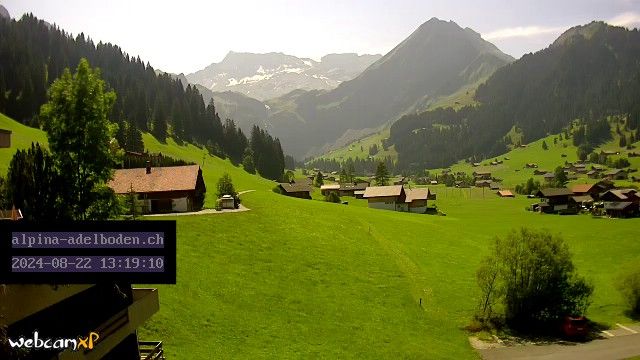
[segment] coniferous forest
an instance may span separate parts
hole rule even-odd
[[[109,119],[119,125],[116,137],[120,146],[126,150],[140,152],[144,150],[141,132],[148,132],[163,142],[168,136],[179,142],[187,142],[206,147],[212,154],[229,158],[235,164],[240,164],[247,149],[258,147],[264,152],[253,160],[260,174],[271,179],[280,179],[284,168],[284,157],[279,141],[264,131],[253,132],[250,140],[231,119],[221,120],[212,101],[206,105],[196,86],[188,85],[184,88],[181,82],[164,73],[158,73],[149,63],[145,63],[138,57],[131,57],[116,45],[100,42],[96,44],[82,33],[74,37],[68,33],[31,15],[25,15],[19,20],[0,19],[0,111],[20,122],[33,127],[41,127],[40,108],[46,101],[48,86],[60,76],[65,68],[75,69],[82,58],[86,58],[92,66],[100,69],[102,77],[117,96]],[[260,144],[268,143],[273,146],[249,145],[254,142]]]
[[[607,116],[618,115],[626,118],[629,130],[636,130],[640,122],[640,34],[637,29],[631,30],[610,26],[600,22],[594,22],[585,26],[571,29],[549,47],[534,54],[529,54],[498,70],[476,90],[475,98],[478,104],[465,107],[459,110],[441,109],[405,116],[392,125],[390,140],[399,154],[398,166],[404,169],[420,169],[447,166],[461,159],[483,159],[505,152],[511,143],[506,136],[514,127],[523,133],[523,144],[553,133],[557,133],[577,122],[579,133],[584,135],[579,143],[590,149],[609,136]]]

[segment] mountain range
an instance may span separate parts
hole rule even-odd
[[[217,92],[235,91],[259,100],[263,100],[275,98],[297,89],[313,90],[318,89],[333,89],[343,81],[350,80],[358,75],[366,68],[381,57],[381,55],[358,55],[354,53],[336,54],[330,54],[322,57],[320,61],[307,58],[302,58],[275,52],[262,54],[234,52],[230,51],[220,63],[214,63],[199,71],[186,75],[187,80],[191,83],[201,85],[212,91]]]
[[[296,90],[279,98],[265,101],[270,108],[269,130],[281,139],[285,151],[299,158],[306,157],[320,153],[346,133],[364,129],[373,129],[392,122],[405,114],[423,110],[431,103],[442,97],[453,94],[466,86],[484,81],[497,69],[513,61],[512,57],[503,53],[473,30],[462,28],[455,23],[433,18],[423,24],[406,39],[352,80],[343,82],[332,90]]]

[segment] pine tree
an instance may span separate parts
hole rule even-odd
[[[384,162],[379,162],[377,166],[376,172],[375,175],[375,181],[378,186],[384,186],[388,184],[389,174],[386,166]]]

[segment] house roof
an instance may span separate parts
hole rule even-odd
[[[321,185],[320,189],[323,190],[337,190],[341,188],[340,184],[324,184],[326,185]]]
[[[6,210],[0,209],[0,219],[5,220],[19,220],[23,219],[23,216],[21,211],[22,210],[13,208],[14,209],[8,209]]]
[[[427,200],[430,192],[428,188],[418,188],[414,189],[405,189],[406,197],[405,201],[406,203],[410,203],[416,200]]]
[[[614,175],[618,174],[622,172],[624,172],[624,170],[622,169],[615,169],[608,171],[603,174],[606,175]]]
[[[573,195],[573,192],[567,188],[546,188],[538,191],[537,196],[547,197],[562,196],[566,196]]]
[[[575,193],[586,193],[590,191],[594,186],[594,184],[577,184],[579,185],[575,185],[571,190]]]
[[[106,184],[118,194],[126,194],[133,188],[134,193],[145,193],[192,190],[196,189],[196,184],[200,168],[198,165],[189,165],[185,166],[163,167],[152,167],[150,174],[146,174],[146,168],[121,169],[115,170],[113,178]]]
[[[636,193],[636,189],[612,189],[603,193],[601,196],[605,196],[608,193],[610,193],[616,197],[620,200],[627,200],[629,196]]]
[[[593,198],[589,195],[582,195],[578,196],[572,196],[571,198],[574,202],[578,203],[593,202]]]
[[[499,196],[504,197],[514,197],[514,194],[509,190],[499,190],[498,193]]]
[[[550,172],[548,172],[542,175],[544,176],[542,177],[547,178],[554,178],[555,176],[555,174]]]
[[[632,205],[634,204],[631,202],[605,202],[604,205],[604,209],[607,210],[623,210]]]
[[[354,190],[354,195],[363,195],[365,192],[365,190],[356,190],[355,192]]]
[[[392,185],[390,186],[379,186],[367,187],[363,196],[365,198],[383,197],[400,196],[403,191],[403,185]]]
[[[306,184],[302,183],[279,183],[279,185],[284,191],[288,193],[305,192],[311,192],[312,190],[310,186]]]
[[[341,184],[339,185],[339,189],[344,191],[349,190],[347,191],[356,190],[365,190],[368,186],[369,185],[365,182],[361,182],[357,183],[347,183]]]

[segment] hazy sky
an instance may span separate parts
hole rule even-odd
[[[95,41],[111,42],[120,46],[131,55],[138,55],[156,68],[175,73],[189,73],[200,69],[213,62],[220,62],[228,51],[247,52],[282,52],[293,55],[318,59],[328,53],[350,52],[384,54],[405,38],[422,23],[433,17],[454,21],[463,27],[470,27],[498,46],[503,51],[517,58],[525,53],[537,51],[547,46],[568,27],[599,20],[629,27],[640,27],[640,0],[552,0],[513,1],[491,0],[478,1],[392,0],[236,0],[217,1],[67,0],[63,1],[41,0],[0,0],[15,19],[30,11],[38,17],[56,24],[74,35],[83,32]]]

